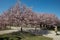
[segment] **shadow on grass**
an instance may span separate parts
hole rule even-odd
[[[35,35],[28,32],[23,31],[23,32],[18,31],[18,32],[9,33],[9,34],[0,35],[0,40],[22,40],[20,39],[27,37],[25,36],[29,37],[33,36],[31,37],[35,36]]]
[[[33,30],[21,31],[23,32],[20,31],[7,34],[3,35],[0,35],[0,40],[6,40],[4,39],[9,40],[15,40],[13,39],[21,40],[22,38],[29,37],[33,37],[38,35],[41,36],[45,34],[45,35],[49,34],[49,31],[47,30],[35,30],[31,29]]]
[[[41,35],[46,35],[50,33],[48,30],[29,30],[27,31],[33,34],[43,36]]]

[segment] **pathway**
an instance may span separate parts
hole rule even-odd
[[[0,31],[0,35],[5,34],[6,34],[10,33],[20,31],[18,30],[3,30],[5,31]]]
[[[50,31],[50,33],[46,35],[44,35],[42,36],[53,38],[53,40],[60,40],[60,35],[55,35],[55,32],[54,31]],[[60,34],[60,32],[57,33]]]
[[[55,35],[55,32],[54,31],[50,31],[50,33],[42,36],[53,38],[53,40],[60,40],[60,35]],[[0,35],[5,34],[11,33],[14,32],[20,31],[20,27],[12,27],[13,30],[8,30],[0,31]],[[35,28],[23,28],[25,30],[29,30],[30,29],[30,30]],[[60,32],[57,33],[60,34]]]

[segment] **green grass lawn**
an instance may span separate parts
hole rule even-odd
[[[53,40],[51,38],[40,36],[36,36],[32,37],[33,36],[29,37],[26,37],[20,40]]]
[[[0,38],[3,38],[8,37],[10,39],[8,40],[13,40],[11,39],[16,40],[52,40],[52,38],[50,38],[42,36],[36,36],[36,35],[25,32],[21,33],[22,32],[16,32],[12,33],[3,35],[0,35]],[[22,39],[17,39],[20,38]]]

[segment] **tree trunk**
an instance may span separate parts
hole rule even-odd
[[[55,32],[57,36],[57,30],[58,32],[57,27],[57,26],[55,26]]]
[[[44,28],[42,24],[42,30]]]
[[[40,28],[41,30],[41,26],[40,24]]]
[[[45,29],[47,29],[46,25],[45,24]]]
[[[36,31],[36,25],[35,27],[35,33]]]
[[[23,30],[21,26],[21,28],[21,33]]]

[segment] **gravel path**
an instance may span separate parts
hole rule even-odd
[[[21,27],[11,27],[12,30],[4,30],[0,31],[0,35],[6,34],[14,32],[20,31]],[[25,31],[31,29],[35,29],[33,28],[23,28],[24,30]]]
[[[60,40],[60,35],[55,35],[55,32],[53,31],[49,31],[49,33],[45,35],[42,36],[53,38],[53,40]],[[5,34],[6,34],[14,32],[20,31],[20,27],[12,27],[13,30],[8,30],[0,31],[0,35]],[[31,29],[30,30],[35,28],[22,28],[25,30],[23,31],[27,30]],[[57,33],[60,34],[60,32]],[[39,28],[38,27],[38,29],[39,29]]]
[[[55,35],[55,32],[54,31],[50,31],[50,33],[46,35],[44,35],[42,36],[53,38],[53,40],[60,40],[60,36],[60,32],[58,32],[59,35]]]
[[[10,33],[20,31],[18,30],[3,30],[5,31],[0,31],[0,35],[6,34]]]
[[[14,32],[20,31],[20,28],[22,27],[11,27],[12,30],[4,30],[0,31],[0,35],[6,34]],[[28,31],[28,28],[24,28],[23,27],[24,31],[27,29]],[[30,27],[30,29],[31,29],[31,28]]]

